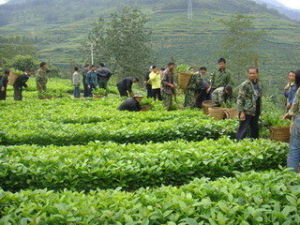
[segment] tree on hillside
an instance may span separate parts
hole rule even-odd
[[[10,60],[11,60],[18,55],[27,55],[34,56],[36,52],[36,50],[33,44],[33,40],[22,37],[16,36],[18,37],[12,37],[8,38],[0,37],[0,67],[4,67],[9,66],[8,64]]]
[[[11,66],[16,69],[25,72],[27,72],[36,70],[38,67],[38,61],[32,56],[29,55],[25,56],[19,55],[12,60]]]
[[[151,56],[150,39],[151,31],[145,27],[147,20],[145,15],[139,10],[135,9],[124,8],[119,12],[111,14],[111,18],[108,22],[101,19],[98,22],[93,28],[89,35],[89,39],[87,44],[94,44],[95,58],[96,62],[104,61],[105,62],[109,62],[115,64],[122,74],[134,76],[138,76],[144,73],[145,68],[149,65]]]
[[[106,62],[110,56],[111,53],[107,47],[107,39],[108,41],[107,34],[107,24],[106,24],[104,19],[100,18],[97,23],[95,23],[91,31],[88,36],[88,40],[86,44],[85,45],[85,49],[88,50],[89,54],[91,53],[90,48],[92,47],[94,51],[93,52],[96,61]]]
[[[243,78],[245,73],[245,69],[250,66],[255,66],[259,57],[258,48],[260,42],[266,33],[262,30],[256,29],[253,23],[254,18],[252,17],[241,15],[235,15],[226,21],[222,21],[222,24],[225,25],[227,31],[221,43],[221,50],[220,54],[224,56],[230,60],[230,67],[233,73],[237,76],[237,80],[240,82]]]

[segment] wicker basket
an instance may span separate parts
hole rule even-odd
[[[290,138],[290,127],[272,127],[270,128],[271,134],[271,139],[275,141],[285,142],[289,142]]]
[[[225,109],[225,119],[238,119],[239,115],[239,113],[236,108],[231,108],[229,109]]]
[[[182,89],[187,89],[189,83],[193,74],[189,72],[180,72],[178,75],[178,80],[179,88]]]
[[[96,99],[100,99],[106,96],[102,95],[94,95],[93,97]]]
[[[9,85],[13,86],[16,80],[19,76],[18,74],[11,72],[10,73],[8,77],[8,85]]]
[[[206,100],[208,101],[203,101],[202,106],[204,113],[208,115],[209,113],[209,108],[213,107],[213,104],[211,100]]]
[[[209,112],[209,116],[219,120],[223,120],[225,117],[225,109],[223,108],[216,107],[212,107],[208,109]]]
[[[148,111],[149,111],[154,107],[150,104],[146,104],[141,106],[141,111],[145,112]]]

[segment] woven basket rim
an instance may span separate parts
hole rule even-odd
[[[277,127],[271,126],[270,129],[273,130],[287,130],[288,129],[289,131],[290,127],[284,126],[286,127]]]
[[[223,111],[224,113],[225,109],[224,108],[218,107],[210,107],[209,110],[212,110]]]

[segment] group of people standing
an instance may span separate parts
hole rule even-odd
[[[83,69],[82,78],[78,67],[76,67],[75,66],[73,75],[72,80],[74,87],[74,97],[76,98],[80,98],[80,91],[81,81],[83,85],[83,89],[84,97],[93,97],[93,92],[98,88],[104,89],[107,91],[108,82],[113,74],[111,70],[106,67],[103,63],[100,63],[99,66],[90,65],[86,64]]]
[[[259,128],[258,124],[261,111],[261,101],[262,91],[259,79],[259,69],[255,67],[250,67],[247,71],[248,75],[248,79],[239,85],[237,96],[233,96],[233,91],[234,83],[231,74],[226,67],[226,61],[223,57],[218,60],[218,70],[214,72],[209,76],[207,74],[207,70],[205,67],[201,67],[198,74],[197,72],[193,75],[186,92],[185,103],[185,107],[201,107],[203,100],[212,100],[213,107],[224,107],[228,103],[236,102],[240,122],[237,134],[237,140],[242,140],[246,138],[249,131],[249,137],[255,139],[259,137]]]
[[[222,57],[218,62],[219,69],[209,76],[206,67],[202,67],[197,71],[192,70],[193,75],[192,75],[185,92],[185,98],[184,107],[189,108],[201,108],[203,100],[212,100],[215,107],[217,107],[225,104],[233,99],[232,81],[230,72],[226,68],[226,60]],[[146,89],[148,98],[152,98],[155,100],[163,101],[165,106],[168,111],[173,110],[173,104],[177,99],[177,85],[175,81],[176,65],[175,63],[169,62],[166,68],[157,69],[159,68],[154,65],[150,67],[149,71],[146,73],[144,82]],[[117,85],[120,95],[120,96],[131,97],[134,99],[134,95],[132,91],[132,84],[140,81],[138,78],[129,77],[121,80]],[[139,107],[136,107],[134,111],[138,111]],[[134,107],[130,107],[131,110]]]
[[[17,77],[14,82],[13,84],[14,94],[14,100],[18,101],[22,101],[23,97],[22,92],[23,94],[23,88],[28,88],[27,82],[29,79],[29,77],[34,73],[32,72],[25,72],[25,73],[18,76]],[[3,74],[3,75],[0,76],[0,100],[6,100],[7,96],[7,89],[9,81],[8,76],[9,78],[10,72],[9,70],[5,70]]]
[[[232,81],[230,72],[226,68],[226,60],[222,57],[218,62],[219,69],[210,75],[207,74],[207,67],[202,67],[196,72],[193,67],[189,69],[193,73],[185,91],[185,96],[184,107],[189,108],[202,108],[202,102],[206,100],[212,100],[215,107],[220,106],[233,99],[232,88]],[[173,63],[169,63],[166,68],[157,69],[157,66],[151,66],[150,70],[145,77],[145,81],[148,98],[153,98],[156,100],[163,100],[167,110],[172,110],[173,102],[176,101],[176,93],[177,85],[175,82],[175,75],[176,65]]]
[[[13,75],[15,79],[11,82],[12,87],[13,85],[14,93],[14,100],[18,101],[22,101],[23,99],[23,92],[24,88],[28,88],[29,87],[27,83],[29,79],[35,72],[36,80],[36,86],[39,94],[39,98],[43,98],[44,94],[47,89],[48,75],[49,72],[47,63],[43,62],[41,62],[39,68],[36,72],[32,71],[28,71],[23,73],[19,75],[15,74]],[[10,76],[12,72],[8,70],[5,70],[3,74],[3,75],[0,76],[0,100],[6,100],[7,94],[7,89],[9,82],[9,76]]]
[[[185,97],[184,106],[188,108],[200,108],[204,100],[212,100],[213,105],[217,107],[221,107],[228,102],[235,100],[239,116],[239,126],[237,134],[237,140],[242,140],[247,137],[254,139],[259,138],[259,126],[258,124],[261,113],[262,99],[262,90],[259,78],[259,69],[256,67],[251,67],[247,69],[248,78],[238,86],[237,96],[234,97],[233,90],[234,85],[231,74],[226,67],[226,61],[223,57],[218,60],[218,70],[208,75],[206,67],[201,67],[198,71],[194,71],[191,67],[193,74],[185,91]],[[296,172],[300,172],[299,166],[300,156],[300,70],[294,72],[290,72],[288,78],[289,82],[284,89],[284,95],[286,98],[286,108],[288,112],[283,117],[283,119],[293,119],[293,125],[291,130],[290,151],[288,157],[288,167],[291,168]],[[151,67],[145,78],[145,84],[147,91],[147,97],[156,99],[163,102],[167,110],[173,110],[173,101],[176,101],[176,93],[177,85],[175,81],[176,64],[172,62],[167,64],[167,68],[158,69],[156,65]],[[80,90],[81,82],[83,85],[84,97],[92,97],[95,89],[100,88],[107,90],[108,83],[113,73],[102,62],[98,67],[91,65],[85,65],[83,72],[80,73],[79,68],[75,66],[72,80],[74,87],[74,98],[80,98]],[[132,85],[141,81],[136,77],[128,77],[120,80],[117,84],[118,91],[121,97],[129,98],[120,105],[119,110],[140,111],[141,107],[140,103],[143,97],[141,94],[133,94]],[[47,89],[48,76],[49,72],[47,63],[42,62],[35,74],[38,93],[41,99]],[[34,71],[28,71],[23,74],[18,76],[13,83],[14,93],[14,99],[18,101],[23,99],[22,93],[23,89],[28,87],[27,82]],[[7,86],[9,82],[10,71],[6,69],[0,77],[0,100],[5,100],[7,95]]]
[[[172,63],[168,63],[167,68],[163,68],[159,69],[154,65],[150,67],[150,70],[146,73],[145,80],[145,84],[147,92],[147,98],[153,98],[156,100],[163,101],[165,106],[167,110],[172,110],[173,102],[176,97],[176,89],[175,76],[176,64],[171,62]],[[129,101],[129,99],[127,103],[137,103],[140,98],[139,96],[135,96],[132,90],[132,84],[140,81],[139,78],[128,77],[121,80],[117,85],[119,92],[121,97],[132,97],[135,102]],[[133,107],[129,106],[125,101],[121,108],[122,110],[126,110],[126,107],[122,107],[125,105],[128,105],[128,111],[139,111],[140,107],[134,107],[135,110],[132,110]]]
[[[233,100],[232,89],[233,82],[232,79],[231,74],[226,68],[226,61],[223,57],[218,60],[218,70],[208,75],[206,67],[201,67],[198,72],[193,71],[195,69],[191,68],[191,69],[194,74],[192,76],[187,88],[185,97],[185,101],[184,106],[190,108],[201,108],[203,101],[208,100],[212,100],[214,107],[220,107]]]
[[[246,138],[249,130],[250,137],[255,139],[259,137],[259,129],[258,124],[261,111],[261,101],[262,91],[259,79],[259,71],[257,67],[252,67],[247,70],[248,75],[248,79],[239,86],[238,94],[234,98],[233,91],[234,84],[231,73],[227,69],[226,59],[220,58],[218,61],[218,70],[208,75],[206,67],[201,67],[198,72],[192,70],[193,74],[185,91],[185,97],[184,106],[188,108],[202,108],[202,102],[206,100],[212,100],[213,106],[219,107],[223,106],[229,102],[235,102],[239,113],[240,125],[238,130],[237,139],[240,140]],[[156,99],[163,100],[167,110],[172,110],[173,103],[176,99],[176,92],[177,86],[175,82],[175,75],[176,65],[173,63],[169,63],[166,69],[157,70],[156,66],[152,66],[149,74],[147,74],[145,81],[147,92],[147,97],[152,97]]]

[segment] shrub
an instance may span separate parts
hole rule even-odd
[[[264,173],[253,172],[234,178],[223,178],[216,181],[210,181],[206,178],[194,181],[188,185],[179,188],[175,187],[163,187],[153,190],[141,190],[135,193],[129,193],[116,191],[96,191],[88,194],[66,191],[58,193],[46,190],[25,191],[14,193],[0,191],[0,213],[1,217],[0,224],[46,224],[50,225],[65,224],[128,224],[171,225],[178,224],[182,225],[191,224],[239,224],[244,225],[257,224],[261,225],[278,224],[288,224],[295,225],[300,223],[299,208],[300,204],[299,200],[300,196],[299,189],[292,186],[300,184],[300,176],[293,173],[272,172]]]
[[[280,165],[285,165],[287,149],[287,145],[264,140],[236,142],[228,139],[221,139],[217,141],[207,140],[201,142],[189,143],[183,141],[142,145],[131,144],[127,145],[120,145],[113,143],[91,143],[87,146],[76,146],[64,147],[50,146],[46,147],[32,146],[7,147],[2,150],[3,157],[0,169],[0,186],[6,190],[16,191],[22,189],[46,188],[55,190],[68,189],[80,191],[87,191],[95,189],[107,189],[121,187],[127,190],[132,190],[136,188],[163,185],[181,185],[197,177],[207,177],[214,178],[224,176],[233,176],[235,171],[241,171],[275,169]]]

